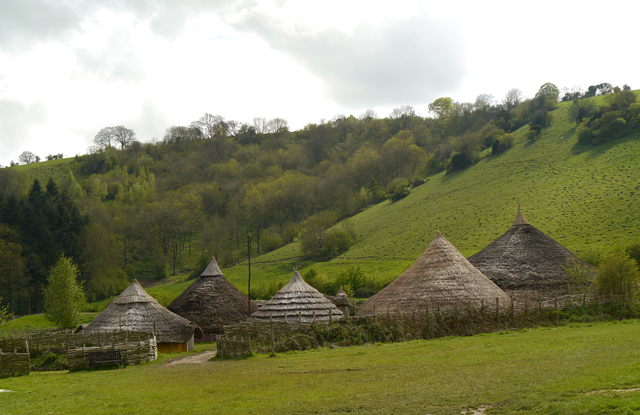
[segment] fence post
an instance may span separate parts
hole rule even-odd
[[[329,312],[329,323],[331,326],[332,322],[332,310],[330,307]]]
[[[270,315],[271,331],[271,352],[271,356],[275,356],[274,347],[274,328],[272,315]]]

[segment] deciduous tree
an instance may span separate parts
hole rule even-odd
[[[59,327],[70,328],[77,326],[82,305],[86,302],[82,288],[77,279],[79,272],[76,266],[70,258],[61,255],[57,262],[51,270],[48,279],[48,287],[44,290],[45,308],[45,312],[47,319],[51,321]]]

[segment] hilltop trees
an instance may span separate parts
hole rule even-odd
[[[29,151],[25,151],[20,154],[18,159],[21,163],[26,164],[30,164],[38,161],[39,159],[35,154]]]
[[[100,130],[96,135],[94,139],[94,143],[101,148],[106,148],[111,147],[117,143],[121,144],[121,149],[123,149],[135,140],[135,133],[134,131],[123,126],[116,126],[114,127],[106,127]]]

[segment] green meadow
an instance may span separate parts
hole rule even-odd
[[[164,413],[215,414],[251,413],[256,414],[393,414],[461,414],[488,404],[487,414],[633,414],[640,410],[640,322],[630,321],[574,325],[560,328],[526,330],[465,337],[296,352],[270,357],[263,355],[242,359],[216,359],[199,364],[168,365],[169,358],[174,360],[189,354],[162,355],[158,362],[121,369],[75,372],[35,372],[28,376],[0,379],[0,389],[13,391],[0,394],[0,407],[3,414],[63,413],[140,414]]]

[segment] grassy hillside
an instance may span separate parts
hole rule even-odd
[[[517,141],[513,148],[499,155],[487,155],[477,164],[465,170],[446,175],[442,173],[430,177],[426,183],[414,189],[408,197],[393,203],[387,201],[372,207],[350,219],[360,236],[356,244],[344,254],[330,261],[313,265],[321,272],[333,275],[350,265],[357,265],[379,279],[390,280],[405,270],[429,245],[437,228],[467,257],[477,252],[510,228],[520,203],[525,217],[535,226],[578,254],[589,250],[608,251],[621,248],[640,239],[640,133],[595,147],[577,145],[574,122],[569,119],[568,108],[571,103],[561,103],[553,113],[553,122],[534,143],[525,139],[528,126],[516,132]],[[252,278],[256,281],[287,281],[292,275],[291,268],[299,264],[303,269],[310,264],[299,261],[299,246],[295,243],[252,260]],[[228,279],[246,289],[247,264],[223,270]]]
[[[262,355],[247,359],[218,360],[199,364],[167,365],[169,358],[176,359],[181,355],[163,355],[158,362],[119,369],[78,372],[34,372],[28,376],[0,379],[0,389],[13,391],[0,394],[0,406],[3,414],[61,413],[69,414],[100,413],[108,414],[205,413],[301,414],[340,413],[369,414],[459,414],[489,404],[491,414],[628,414],[640,412],[640,372],[638,322],[629,321],[616,324],[610,323],[493,334],[477,336],[320,350],[283,354],[273,358]]]

